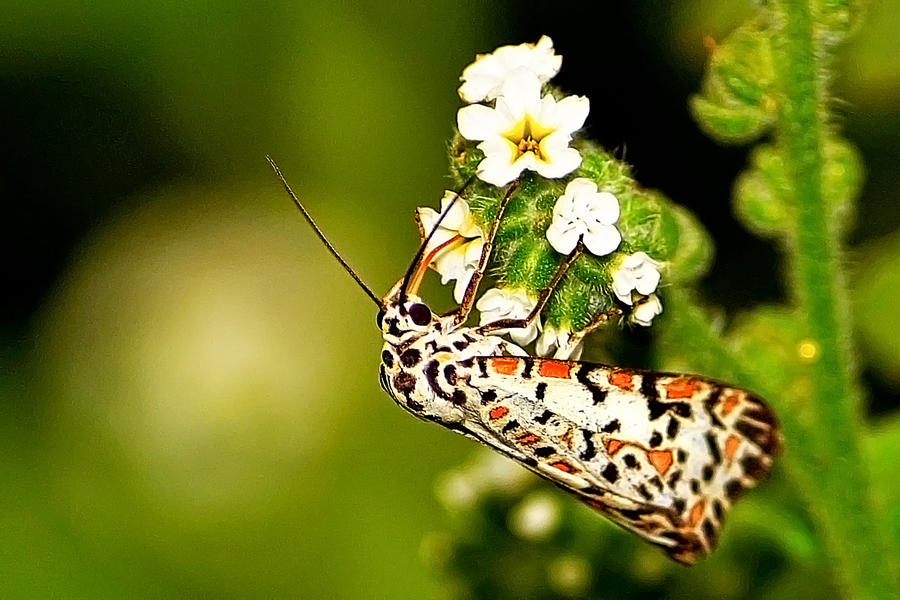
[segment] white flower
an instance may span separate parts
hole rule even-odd
[[[568,184],[564,193],[557,201],[553,213],[553,220],[546,233],[547,238],[554,249],[563,254],[570,254],[581,238],[589,251],[598,256],[602,256],[613,252],[621,243],[621,235],[614,225],[619,217],[619,208],[618,199],[610,192],[598,192],[598,186],[592,181],[585,178],[576,178]]]
[[[618,268],[613,274],[613,291],[620,300],[628,305],[632,305],[632,292],[636,292],[642,296],[646,296],[656,291],[660,280],[659,263],[651,258],[645,252],[638,252],[624,258]]]
[[[653,318],[662,313],[663,309],[661,302],[656,294],[651,294],[638,300],[635,305],[629,319],[632,323],[646,327],[651,326]]]
[[[524,169],[530,169],[547,178],[559,178],[575,170],[582,163],[579,151],[569,147],[572,135],[582,127],[589,111],[589,101],[586,97],[570,96],[558,101],[552,95],[540,96],[541,82],[535,74],[524,68],[517,68],[503,82],[502,93],[497,99],[495,109],[478,103],[460,108],[457,118],[459,131],[466,139],[482,141],[477,147],[486,155],[479,165],[478,177],[491,185],[502,186],[516,179]]]
[[[583,343],[580,341],[573,344],[571,339],[572,331],[567,329],[557,329],[551,326],[545,325],[542,334],[538,339],[535,347],[536,353],[542,356],[549,356],[552,354],[554,358],[564,360],[579,360],[583,350]]]
[[[475,61],[465,68],[460,79],[464,82],[459,89],[459,94],[466,103],[473,103],[492,100],[500,94],[504,83],[509,74],[518,68],[525,68],[537,76],[541,84],[545,83],[557,74],[561,66],[562,57],[555,54],[552,39],[543,35],[537,44],[526,44],[502,46],[490,54],[478,55]]]
[[[417,219],[423,241],[428,236],[443,213],[447,213],[429,242],[425,255],[437,252],[432,259],[430,266],[440,274],[442,285],[455,280],[454,297],[457,302],[461,302],[468,285],[481,257],[484,242],[483,233],[472,217],[467,203],[461,198],[457,198],[448,212],[448,206],[457,196],[454,192],[446,191],[441,201],[441,212],[425,207],[417,209]]]
[[[503,319],[521,319],[526,318],[536,304],[525,291],[521,289],[513,291],[507,289],[493,288],[484,293],[475,306],[480,312],[480,326]],[[539,317],[537,318],[526,328],[516,328],[496,331],[499,336],[508,333],[517,344],[524,345],[529,343],[536,338],[540,329]]]

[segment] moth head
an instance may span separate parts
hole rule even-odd
[[[383,300],[383,308],[377,313],[376,322],[386,340],[399,342],[412,337],[418,337],[433,328],[437,322],[437,318],[430,309],[418,296],[402,293],[402,279]]]

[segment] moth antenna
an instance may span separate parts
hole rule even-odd
[[[273,169],[278,178],[298,209],[327,249],[331,253],[362,289],[373,301],[379,308],[383,308],[383,302],[362,280],[343,257],[337,251],[317,225],[309,213],[303,205],[286,180],[277,164],[271,157],[267,155],[266,159]]]
[[[438,219],[418,249],[410,265],[405,274],[401,288],[401,295],[400,299],[401,303],[405,302],[407,294],[408,287],[413,276],[419,268],[426,249],[436,231],[437,231],[444,219],[464,192],[476,177],[477,173],[471,176],[458,190],[454,191],[454,197],[451,201],[446,210],[442,211]]]

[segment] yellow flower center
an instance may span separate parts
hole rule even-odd
[[[542,126],[527,114],[523,119],[514,125],[510,130],[503,134],[503,138],[507,140],[513,150],[513,163],[527,153],[531,153],[541,162],[548,163],[549,159],[544,151],[542,143],[545,138],[555,131]]]

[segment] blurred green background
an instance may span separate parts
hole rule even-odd
[[[730,216],[730,185],[746,161],[746,148],[721,148],[701,135],[688,116],[685,99],[697,89],[705,58],[703,36],[722,37],[749,11],[743,0],[579,4],[453,1],[421,3],[344,2],[23,2],[7,0],[0,16],[0,184],[4,278],[0,336],[0,596],[7,598],[191,597],[424,598],[439,595],[439,583],[422,561],[422,539],[446,519],[434,495],[435,479],[473,452],[471,442],[409,418],[381,393],[375,372],[380,342],[371,305],[320,247],[278,186],[262,157],[273,154],[329,235],[374,288],[383,292],[401,275],[415,248],[414,206],[436,206],[446,180],[445,142],[455,121],[457,77],[476,53],[550,34],[564,59],[560,85],[592,99],[588,133],[634,165],[641,185],[659,188],[697,214],[719,244],[717,264],[703,287],[710,301],[736,310],[783,296],[775,251],[740,228]],[[866,159],[868,175],[852,239],[853,286],[865,379],[873,419],[896,409],[900,384],[900,252],[897,151],[900,133],[900,59],[893,34],[900,28],[900,2],[874,3],[862,31],[843,53],[837,85],[839,121]],[[449,295],[432,284],[434,303],[446,307]]]

